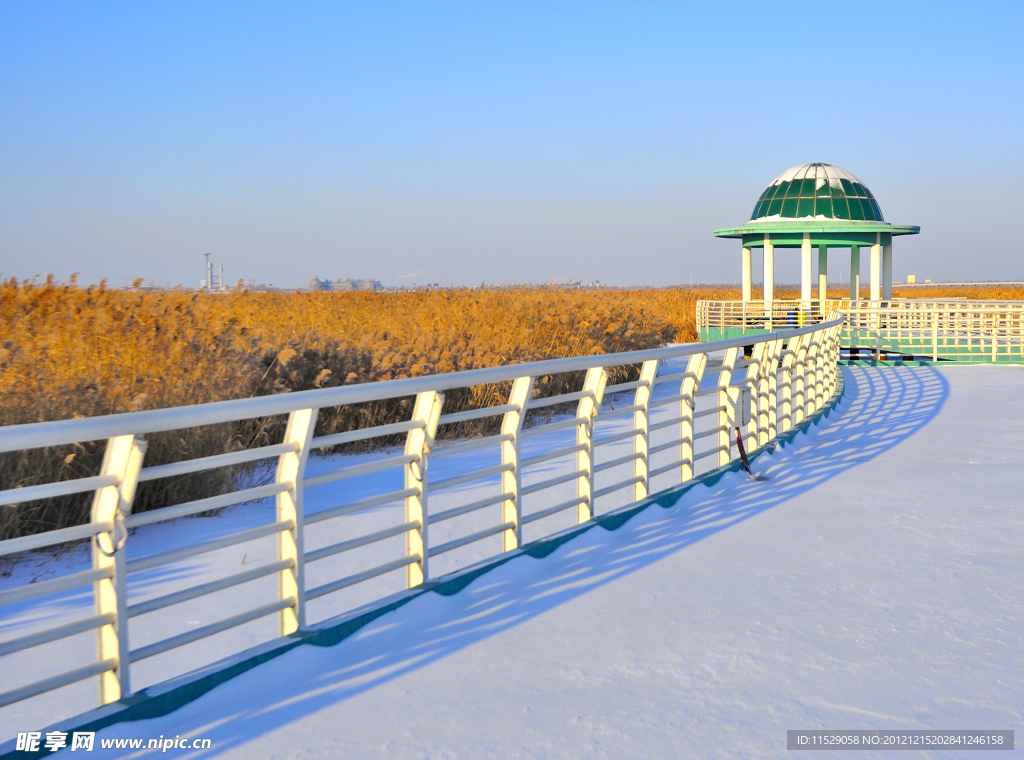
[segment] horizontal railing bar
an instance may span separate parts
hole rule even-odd
[[[606,397],[616,393],[622,392],[642,387],[646,387],[651,384],[646,380],[638,380],[614,385],[606,386],[604,393]]]
[[[26,584],[20,587],[0,592],[0,606],[48,595],[75,588],[94,582],[112,577],[113,573],[113,567],[105,567],[106,568],[93,569],[42,582]]]
[[[118,484],[120,479],[114,474],[107,474],[57,482],[0,491],[0,506],[18,504],[42,499],[55,498],[80,493]]]
[[[428,525],[432,525],[439,522],[465,514],[508,500],[515,500],[515,495],[510,493],[501,493],[496,495],[472,502],[433,514],[429,515],[427,519]]]
[[[697,391],[694,395],[699,397],[713,394],[724,390],[728,390],[730,386],[720,385],[715,386],[711,387]]]
[[[731,446],[728,447],[720,445],[709,450],[700,453],[693,456],[694,461],[696,461],[721,452],[727,451],[731,451]]]
[[[523,486],[520,490],[520,497],[543,490],[543,489],[574,480],[587,474],[587,470],[578,470],[572,473],[566,474],[528,486]]]
[[[194,501],[131,515],[125,519],[126,527],[132,528],[214,510],[244,502],[257,500],[289,490],[292,484],[275,482],[214,497]]]
[[[117,659],[110,658],[75,669],[66,673],[39,681],[2,694],[0,694],[0,708],[86,679],[117,668]]]
[[[438,425],[449,424],[494,416],[503,415],[508,412],[519,412],[521,407],[517,404],[506,404],[504,405],[496,406],[443,415],[439,416]]]
[[[693,413],[692,418],[695,419],[713,415],[725,410],[727,406],[723,405],[719,405],[708,409]]]
[[[513,440],[514,434],[501,434],[492,436],[472,439],[459,443],[434,448],[430,452],[430,458],[435,459],[485,447],[490,445],[494,445]]]
[[[674,469],[678,469],[685,464],[692,464],[686,460],[678,460],[676,461],[650,470],[648,474],[648,478],[653,478],[659,475]]]
[[[381,471],[419,461],[419,455],[400,455],[346,467],[333,471],[303,478],[303,486],[311,487],[337,481],[343,479]]]
[[[680,445],[690,439],[683,437],[664,443],[658,445],[650,448],[648,452],[649,455],[653,455]]]
[[[133,617],[154,611],[222,590],[291,568],[295,563],[293,559],[286,559],[206,583],[183,590],[127,606],[128,617]]]
[[[637,429],[632,429],[621,432],[593,439],[593,446],[596,447],[622,440],[632,438],[643,435],[643,430]]]
[[[571,446],[563,447],[538,455],[521,460],[520,467],[524,468],[536,464],[542,463],[587,449],[587,444],[577,444]]]
[[[692,437],[694,441],[715,435],[729,429],[727,425],[720,425],[709,430],[694,434]]]
[[[595,465],[593,468],[593,472],[595,473],[599,472],[644,458],[643,453],[633,453],[610,461]]]
[[[649,405],[650,408],[656,408],[687,399],[694,394],[676,394],[671,396],[660,398],[655,401],[652,401]]]
[[[746,377],[731,381],[728,387],[733,388],[740,387],[754,383],[758,379],[755,377]]]
[[[28,449],[109,438],[130,432],[137,435],[284,414],[303,409],[333,407],[415,395],[424,391],[440,391],[512,380],[527,375],[536,377],[601,367],[609,367],[718,351],[750,344],[750,338],[742,337],[708,344],[688,344],[636,351],[581,357],[571,357],[396,380],[347,385],[174,408],[150,410],[68,420],[32,423],[5,427],[5,435],[0,438],[0,452]],[[807,334],[842,324],[845,318],[841,316],[831,321],[779,333],[766,333],[758,336],[759,342]],[[317,447],[330,444],[321,439],[313,443]]]
[[[109,521],[100,523],[88,523],[38,534],[0,541],[0,556],[29,551],[61,543],[88,538],[103,533],[109,533],[113,528],[113,523]]]
[[[333,555],[365,546],[420,528],[422,524],[417,519],[399,525],[390,527],[358,538],[341,542],[305,553],[305,563],[313,562]]]
[[[666,428],[680,423],[689,418],[687,417],[681,416],[649,425],[649,432],[653,432],[657,430]]]
[[[645,479],[641,476],[637,476],[622,482],[603,488],[594,491],[593,498],[595,500],[605,495],[618,491],[635,484],[643,481]]]
[[[307,590],[305,597],[307,601],[350,586],[420,561],[420,554],[413,554],[381,565],[359,573]]]
[[[425,427],[425,423],[420,420],[411,420],[352,431],[314,438],[311,442],[311,447],[319,449],[352,442],[390,435],[398,434]]]
[[[221,537],[129,561],[126,564],[126,572],[130,574],[173,562],[193,556],[290,530],[294,527],[294,522],[290,520],[285,520],[235,533]]]
[[[592,391],[578,391],[545,398],[531,399],[527,402],[527,410],[531,410],[579,400],[589,397],[594,395]]]
[[[506,472],[514,470],[514,465],[510,463],[485,468],[468,473],[428,483],[428,490],[434,491],[458,485],[483,479]]]
[[[525,429],[520,432],[520,439],[531,437],[549,432],[576,427],[586,423],[590,420],[585,417],[577,417],[572,419],[549,423]]]
[[[295,605],[295,597],[289,597],[285,599],[275,601],[247,612],[240,613],[221,621],[156,642],[130,652],[129,659],[133,663],[227,630],[266,616]]]
[[[41,631],[36,632],[0,643],[0,657],[23,650],[115,623],[116,617],[115,613],[106,613]]]
[[[598,418],[598,422],[609,419],[644,410],[644,405],[639,404],[606,411],[601,413]]]
[[[275,457],[294,452],[299,450],[299,443],[290,442],[265,447],[200,458],[191,460],[144,468],[139,472],[138,481],[141,482],[181,475]]]
[[[524,525],[544,518],[578,505],[589,502],[589,497],[585,496],[579,496],[551,507],[524,515],[521,519],[521,523]]]
[[[499,525],[476,532],[467,536],[434,546],[429,549],[428,556],[432,557],[467,545],[505,531],[515,527],[515,522],[506,522]]]
[[[695,373],[687,371],[673,374],[656,377],[653,384],[657,385],[672,382],[681,381],[688,378],[692,378],[696,377]]]
[[[303,522],[307,525],[314,524],[321,521],[402,500],[410,496],[418,495],[421,490],[417,487],[409,488],[387,493],[353,502],[313,513],[307,513]]]

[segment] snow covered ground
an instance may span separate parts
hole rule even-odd
[[[276,540],[272,535],[129,575],[129,605],[165,595],[276,561]],[[129,633],[132,650],[276,600],[277,578],[271,576],[131,619]],[[129,561],[274,522],[273,498],[231,507],[212,517],[176,519],[135,529],[125,547]],[[270,616],[131,665],[132,691],[170,679],[278,637],[277,616]],[[1,692],[88,664],[95,659],[95,632],[89,631],[3,658]],[[93,615],[92,586],[0,607],[0,642]],[[91,679],[0,709],[0,742],[29,726],[44,726],[96,707],[96,685]],[[307,552],[405,522],[404,503],[396,503],[317,523],[306,530]],[[405,555],[402,535],[306,565],[307,589],[348,576]],[[306,489],[305,504],[309,516],[328,508],[403,488],[401,467]],[[311,625],[404,589],[404,568],[308,602],[307,619]],[[82,544],[56,557],[47,551],[30,554],[0,577],[0,589],[12,588],[90,568],[88,545]],[[431,457],[428,476],[431,483],[501,463],[497,445],[461,454]],[[430,493],[429,508],[431,515],[500,493],[500,479],[496,476]],[[431,577],[435,578],[501,553],[501,536],[494,536],[430,559]],[[496,505],[430,526],[432,546],[499,524],[500,505]],[[614,409],[632,404],[632,391],[605,399],[595,433],[596,441],[632,427],[632,415],[614,416]],[[311,457],[306,471],[310,476],[402,453],[393,449],[358,455]],[[523,454],[526,458],[575,444],[575,430],[559,430],[523,439]],[[528,514],[574,498],[575,482],[566,482],[525,497],[523,509]],[[524,541],[531,541],[576,524],[574,508],[523,526]],[[522,481],[527,485],[576,470],[574,454],[527,467]],[[598,447],[597,463],[612,461],[632,451],[631,439]],[[631,463],[597,473],[597,489],[632,477]],[[597,499],[598,514],[630,502],[632,488]],[[653,489],[663,489],[679,482],[678,469],[653,478]],[[652,423],[678,415],[677,403],[652,409]],[[678,425],[653,432],[652,445],[677,438]],[[654,400],[678,393],[678,383],[656,386]],[[653,455],[652,467],[671,462],[677,448]],[[685,359],[665,362],[663,376],[685,369]],[[697,419],[697,431],[716,425],[714,416]],[[714,457],[698,461],[698,472],[717,466]],[[715,404],[714,395],[699,398],[698,409]],[[703,438],[698,448],[710,448],[716,439]],[[705,377],[712,386],[718,379],[709,369]]]
[[[651,507],[615,531],[591,530],[540,561],[521,557],[487,574],[453,597],[426,594],[332,648],[300,647],[223,685],[169,716],[106,728],[97,738],[187,735],[212,739],[211,757],[784,757],[786,728],[953,728],[1020,729],[1024,690],[1024,601],[1019,589],[1024,560],[1024,513],[1019,495],[1024,469],[1024,375],[1019,367],[983,367],[846,369],[847,397],[825,424],[755,464],[772,479],[758,484],[738,474],[690,491],[672,508]],[[34,720],[28,712],[0,717],[0,736],[41,727],[58,719]],[[182,530],[223,532],[234,511],[213,520],[181,521]],[[12,629],[48,613],[31,606],[3,624]],[[133,647],[147,643],[147,632],[133,620]],[[140,756],[138,751],[112,751],[105,756]]]

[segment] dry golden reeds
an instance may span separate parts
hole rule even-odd
[[[51,278],[43,285],[12,280],[0,285],[0,424],[5,425],[116,413],[438,373],[550,358],[643,349],[673,340],[694,341],[696,299],[737,297],[732,291],[704,289],[570,291],[557,289],[475,289],[401,293],[234,293],[216,296],[183,291],[144,292],[56,285]],[[284,419],[267,419],[150,436],[147,466],[270,443],[282,434]],[[0,489],[86,476],[97,472],[104,444],[99,442],[49,450],[0,455]],[[78,524],[88,518],[89,498],[81,497],[0,508],[0,538]],[[135,510],[145,510],[217,493],[238,475],[224,470],[143,485],[138,492]],[[317,432],[322,435],[407,417],[408,399],[321,412]],[[498,403],[506,389],[489,386],[448,394],[446,412]],[[537,394],[560,393],[579,378],[557,377],[538,382]]]

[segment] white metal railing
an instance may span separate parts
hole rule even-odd
[[[842,347],[872,350],[877,355],[884,352],[930,357],[934,360],[1024,362],[1024,302],[1000,301],[974,301],[963,299],[896,299],[881,301],[831,299],[826,302],[826,309],[840,311],[848,315],[840,336]],[[697,330],[718,329],[722,335],[736,331],[755,333],[815,324],[824,320],[819,301],[777,300],[772,302],[754,301],[699,301],[697,307]]]
[[[751,449],[763,445],[823,407],[835,392],[841,314],[823,323],[787,333],[758,335],[748,359],[739,352],[748,339],[598,356],[572,358],[186,407],[0,428],[0,451],[14,451],[107,439],[105,454],[97,476],[0,492],[0,505],[10,505],[82,492],[94,492],[90,523],[0,542],[0,557],[89,538],[92,569],[0,592],[0,607],[92,584],[95,607],[93,616],[0,642],[0,656],[9,656],[86,631],[97,631],[96,661],[0,694],[0,707],[92,677],[98,677],[101,705],[131,693],[130,665],[253,620],[276,614],[281,637],[306,628],[306,602],[403,568],[407,589],[429,581],[431,558],[498,534],[505,552],[522,545],[522,527],[573,509],[577,524],[594,519],[597,500],[626,490],[632,504],[647,497],[653,478],[671,473],[667,486],[692,479],[696,462],[709,458],[714,466],[727,465],[733,458],[733,429],[740,427]],[[145,468],[146,434],[276,415],[289,414],[284,441],[256,449]],[[276,558],[260,566],[131,605],[127,597],[136,573],[268,535],[277,538]],[[124,551],[129,529],[272,496],[277,504],[271,523],[128,560]],[[132,649],[129,628],[132,619],[271,575],[278,578],[278,598],[221,620]],[[275,481],[152,511],[132,514],[137,483],[276,457]],[[414,396],[410,420],[317,438],[313,433],[319,409]],[[404,472],[402,488],[374,494],[310,514],[304,512],[305,489],[391,468]],[[404,501],[404,518],[398,523],[307,552],[304,541],[310,525]],[[309,452],[342,444],[401,434],[407,436],[402,453],[308,477],[304,475]],[[309,588],[304,569],[311,563],[404,534],[406,551],[400,556],[375,558],[373,565]],[[444,393],[452,389],[511,382],[507,404],[443,415]],[[439,480],[427,480],[429,459],[498,446],[501,463]],[[431,513],[427,494],[488,478],[500,480],[496,493],[468,504]],[[430,540],[429,526],[490,507],[497,517],[489,527],[439,544]],[[500,416],[500,433],[434,449],[439,425]],[[585,370],[582,389],[550,398],[532,399],[535,377]],[[575,430],[575,443],[524,459],[521,441],[559,430]],[[573,458],[568,472],[523,486],[523,472],[565,456]],[[527,511],[534,496],[562,483],[575,483],[575,497]],[[555,416],[525,428],[527,411],[574,403],[574,416]],[[608,386],[608,368],[640,364],[638,380]],[[625,417],[633,422],[626,430],[596,436],[597,421]],[[594,474],[632,464],[629,475],[598,489]],[[632,391],[634,403],[601,413],[604,398]],[[632,453],[601,460],[604,445],[632,440]],[[666,360],[686,360],[685,370],[659,374]],[[694,422],[707,416],[712,426],[698,431]],[[656,430],[669,440],[652,444]],[[669,417],[652,424],[651,413]]]

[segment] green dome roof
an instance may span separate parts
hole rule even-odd
[[[823,220],[884,221],[881,211],[873,195],[856,176],[838,167],[823,163],[809,163],[788,170],[774,180],[763,192],[755,205],[751,218],[752,222],[769,222],[789,220]]]

